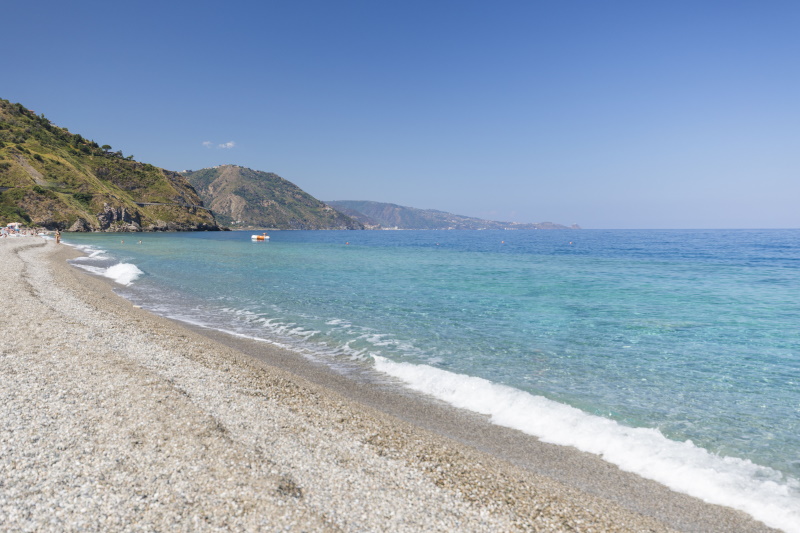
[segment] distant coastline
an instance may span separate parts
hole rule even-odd
[[[516,230],[582,229],[576,224],[569,226],[550,222],[528,223],[495,221],[460,215],[432,209],[423,209],[382,202],[341,200],[343,201],[326,201],[327,204],[362,223],[366,229],[401,230]]]

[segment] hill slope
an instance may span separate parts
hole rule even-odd
[[[212,213],[203,207],[199,195],[180,174],[124,157],[121,152],[111,152],[111,147],[99,145],[52,123],[23,106],[0,99],[0,223],[17,222],[53,229],[72,231],[121,231],[220,230]]]
[[[269,173],[233,165],[224,165],[195,171],[186,171],[182,173],[196,189],[207,206],[212,209],[221,222],[233,226],[245,226],[276,229],[363,229],[363,225],[313,197],[292,183],[273,173]]]
[[[533,223],[522,223],[493,221],[463,216],[436,210],[427,210],[387,203],[364,201],[328,201],[327,204],[358,220],[368,227],[439,230],[452,229],[580,229],[574,225],[570,228],[566,226],[549,222]]]

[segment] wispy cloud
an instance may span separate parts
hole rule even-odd
[[[216,148],[221,149],[229,149],[234,148],[236,144],[233,140],[225,143],[219,144],[216,145]],[[211,141],[205,141],[201,144],[207,148],[211,148],[216,144]]]

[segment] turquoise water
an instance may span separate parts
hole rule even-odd
[[[495,421],[558,443],[576,446],[682,491],[745,510],[767,522],[758,509],[768,509],[773,525],[791,531],[800,521],[800,245],[800,230],[730,231],[584,231],[272,232],[270,242],[254,244],[244,232],[118,235],[69,235],[66,241],[95,251],[95,257],[76,263],[117,279],[136,278],[118,292],[155,312],[208,327],[268,340],[333,365],[358,360],[407,383],[410,387],[492,416]]]

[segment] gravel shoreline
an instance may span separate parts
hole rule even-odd
[[[541,475],[530,456],[550,453],[535,440],[506,432],[512,446],[506,455],[495,447],[503,440],[492,436],[468,446],[464,442],[481,420],[461,419],[444,408],[436,416],[454,417],[449,438],[423,428],[422,416],[392,416],[391,409],[375,410],[368,394],[319,384],[338,377],[311,380],[291,371],[293,359],[274,347],[257,346],[259,358],[246,355],[246,341],[213,338],[136,308],[113,293],[107,283],[67,265],[66,258],[79,254],[72,249],[32,237],[0,241],[0,264],[7,275],[0,288],[7,319],[0,338],[0,530],[17,531],[599,531],[770,531],[740,512],[701,503],[562,447],[557,455],[559,476]],[[609,479],[590,482],[602,468]],[[603,497],[603,485],[613,497]]]

